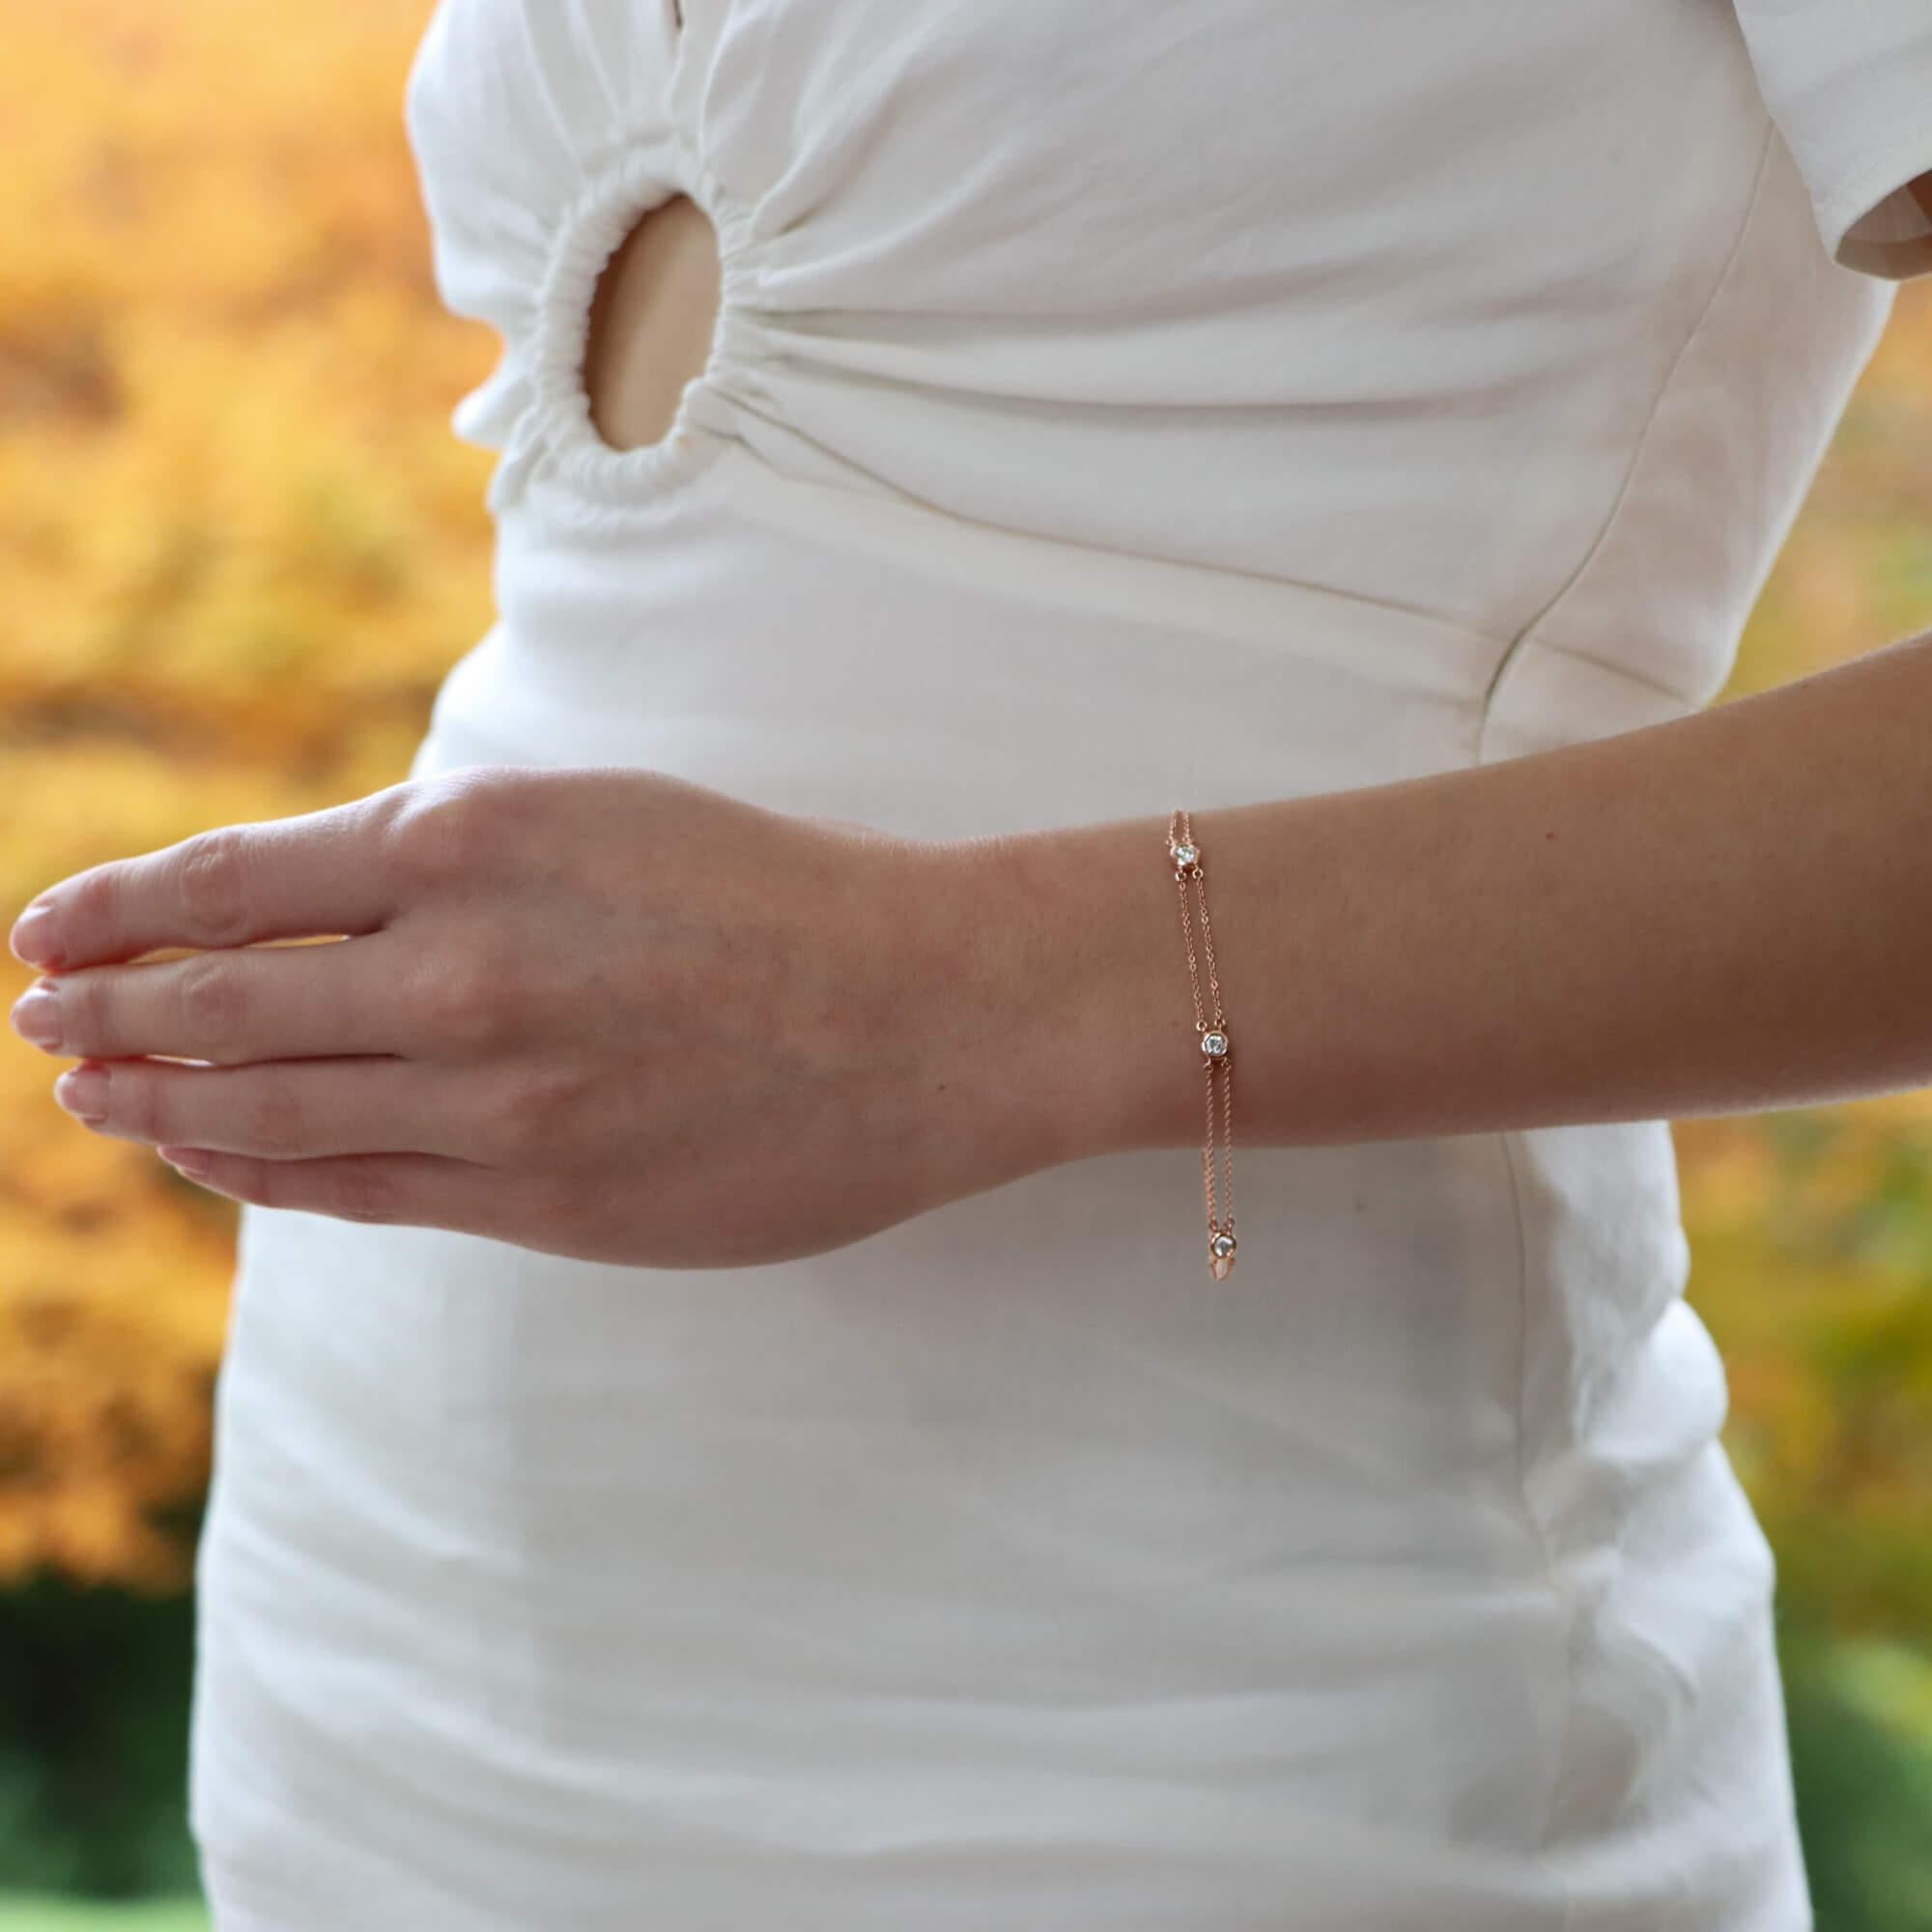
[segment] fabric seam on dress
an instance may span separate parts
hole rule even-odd
[[[1692,696],[1648,672],[1570,644],[1540,639],[1535,640],[1539,649],[1583,663],[1664,696],[1685,706],[1696,707],[1697,700]]]
[[[1510,1191],[1512,1216],[1517,1234],[1517,1321],[1518,1355],[1515,1411],[1515,1449],[1517,1500],[1543,1567],[1543,1577],[1558,1616],[1561,1650],[1561,1719],[1548,1799],[1534,1843],[1534,1856],[1544,1859],[1566,1769],[1574,1719],[1575,1671],[1573,1649],[1575,1609],[1561,1577],[1548,1533],[1529,1501],[1525,1452],[1530,1269],[1526,1213],[1517,1156],[1518,1133],[1503,1129],[1492,1137],[1499,1151]],[[1559,1878],[1559,1915],[1555,1932],[1569,1932],[1574,1917],[1574,1900],[1568,1883]]]
[[[1609,536],[1636,480],[1662,407],[1669,397],[1689,353],[1699,340],[1738,264],[1767,180],[1777,127],[1767,112],[1759,155],[1731,243],[1704,302],[1685,336],[1657,390],[1634,442],[1620,485],[1596,534],[1563,583],[1507,645],[1492,674],[1483,699],[1476,763],[1486,762],[1491,729],[1499,695],[1511,671],[1529,646],[1544,643],[1536,634],[1576,588]]]
[[[1520,1130],[1500,1130],[1494,1136],[1508,1179],[1518,1239],[1518,1365],[1516,1398],[1516,1475],[1519,1506],[1532,1533],[1551,1597],[1561,1618],[1564,1685],[1562,1719],[1548,1801],[1535,1845],[1539,1857],[1546,1856],[1563,1792],[1576,1717],[1575,1607],[1562,1581],[1549,1536],[1529,1498],[1526,1459],[1526,1421],[1529,1362],[1529,1249],[1526,1207],[1519,1169]],[[1476,765],[1487,762],[1491,727],[1499,693],[1526,645],[1543,642],[1534,635],[1575,587],[1606,539],[1637,475],[1658,416],[1692,346],[1699,340],[1738,263],[1767,181],[1776,127],[1767,112],[1759,155],[1731,243],[1709,292],[1660,385],[1634,443],[1625,475],[1598,532],[1566,581],[1504,650],[1484,696],[1476,742]],[[1559,1878],[1559,1917],[1556,1932],[1572,1932],[1576,1901],[1569,1885]]]

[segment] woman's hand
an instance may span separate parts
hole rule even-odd
[[[758,1264],[822,1252],[1061,1159],[1054,1122],[1029,1101],[1027,1004],[1012,981],[1018,953],[984,911],[1001,905],[997,843],[926,844],[834,820],[793,818],[645,770],[473,766],[308,815],[213,830],[149,855],[88,868],[43,894],[14,928],[14,951],[49,973],[14,1009],[15,1029],[52,1052],[85,1057],[61,1082],[63,1103],[101,1132],[154,1145],[207,1186],[242,1200],[348,1218],[466,1230],[537,1250],[621,1264],[687,1267]],[[331,944],[262,947],[253,942],[319,936]]]

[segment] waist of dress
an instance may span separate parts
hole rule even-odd
[[[697,441],[666,488],[605,517],[536,488],[501,523],[497,574],[499,622],[450,672],[418,765],[496,761],[642,764],[785,810],[858,818],[914,836],[962,836],[1193,806],[1231,805],[1400,779],[1476,762],[1496,747],[1525,750],[1657,721],[1685,707],[1642,679],[1539,646],[1528,680],[1512,643],[1421,611],[1302,582],[1081,545],[973,521],[921,503],[783,474],[732,440],[687,428]],[[1493,696],[1510,666],[1508,731],[1494,731]]]

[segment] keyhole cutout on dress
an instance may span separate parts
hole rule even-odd
[[[720,310],[721,266],[715,229],[706,213],[681,192],[646,212],[607,262],[594,293],[585,339],[583,383],[591,419],[600,438],[614,450],[634,450],[662,441],[674,420],[683,388],[708,362]]]

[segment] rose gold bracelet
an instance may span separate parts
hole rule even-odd
[[[1207,1088],[1207,1140],[1202,1156],[1207,1208],[1208,1265],[1215,1279],[1225,1279],[1235,1264],[1236,1244],[1235,1233],[1232,1129],[1232,1048],[1224,1015],[1207,904],[1203,854],[1193,837],[1186,810],[1176,808],[1171,816],[1168,844],[1179,896],[1181,922]],[[1217,1082],[1222,1105],[1222,1132],[1226,1159],[1225,1218],[1216,1218],[1214,1175],[1215,1101]],[[1189,914],[1188,882],[1194,883],[1212,1006],[1211,1017],[1205,1009]]]

